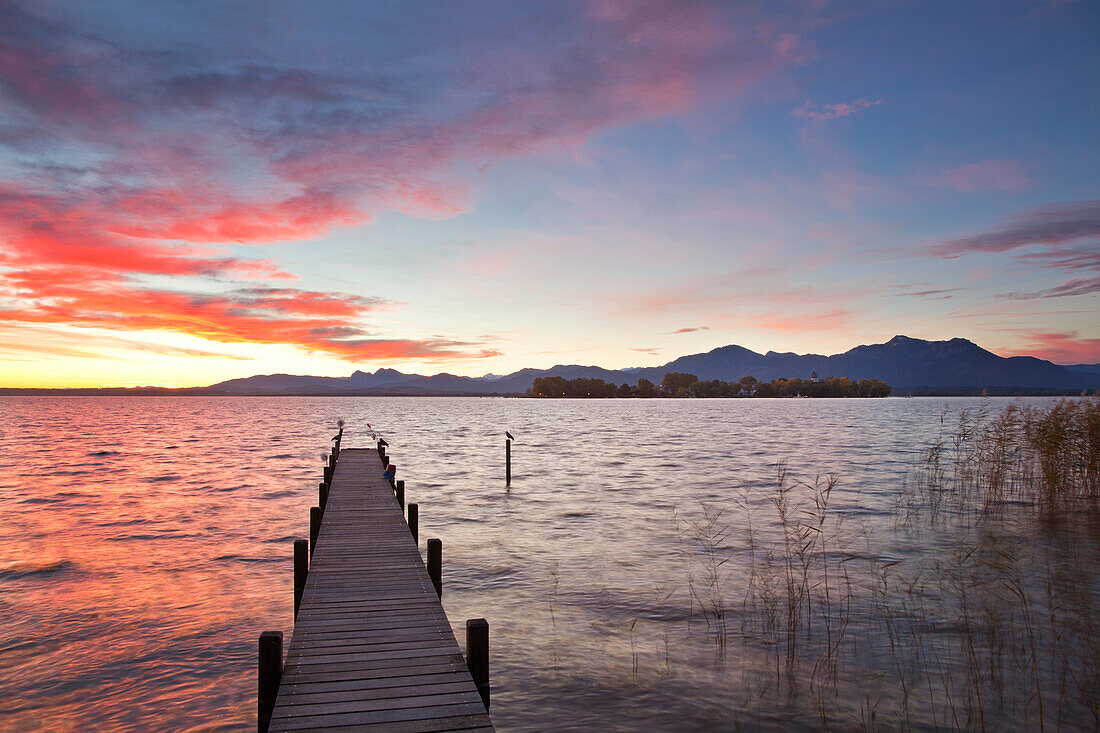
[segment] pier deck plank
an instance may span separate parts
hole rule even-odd
[[[269,731],[327,730],[370,731],[493,731],[493,727],[389,483],[382,477],[383,465],[374,449],[342,449],[339,454],[282,677]]]

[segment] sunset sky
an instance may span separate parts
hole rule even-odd
[[[949,1],[567,2],[61,2],[15,1],[0,6],[0,386],[200,385],[263,372],[346,375],[355,369],[477,375],[564,363],[643,367],[719,346],[829,354],[903,334],[925,339],[968,338],[1002,355],[1031,354],[1062,363],[1100,362],[1100,2],[1031,0]]]

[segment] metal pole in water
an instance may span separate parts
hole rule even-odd
[[[515,437],[508,431],[505,431],[506,441],[506,485],[510,486],[511,478],[511,444]]]
[[[487,710],[490,704],[489,665],[489,627],[486,619],[480,618],[466,620],[466,643],[467,655],[466,660],[468,668]]]
[[[265,631],[259,636],[258,651],[258,670],[257,727],[258,733],[267,733],[275,704],[282,675],[282,651],[283,635],[281,631]]]

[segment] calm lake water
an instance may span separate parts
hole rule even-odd
[[[782,539],[770,517],[777,462],[785,462],[791,484],[832,473],[839,477],[829,507],[848,524],[839,562],[925,563],[930,548],[897,530],[897,497],[904,475],[961,409],[1007,405],[1007,400],[924,398],[872,400],[535,400],[488,398],[29,398],[0,399],[0,730],[254,731],[256,638],[265,629],[292,631],[292,539],[308,536],[308,517],[337,418],[347,420],[345,448],[368,445],[367,422],[385,436],[410,500],[420,504],[420,537],[443,539],[445,606],[461,645],[465,618],[483,616],[490,621],[494,721],[500,730],[702,730],[815,728],[823,725],[820,695],[774,672],[773,649],[746,632],[749,523],[757,550]],[[916,695],[895,682],[889,629],[862,654],[867,668],[842,678],[827,713],[830,728],[933,728],[939,714],[915,702],[906,722],[901,696]],[[504,485],[504,430],[514,433],[512,485]],[[872,587],[877,576],[851,571],[855,588]],[[871,629],[876,625],[853,611],[848,622]]]

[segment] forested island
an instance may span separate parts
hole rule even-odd
[[[814,375],[810,380],[780,378],[763,383],[749,375],[736,382],[716,380],[699,380],[695,374],[680,372],[665,373],[659,385],[645,378],[640,378],[634,386],[624,383],[618,385],[599,379],[578,378],[570,380],[558,376],[536,377],[531,388],[526,393],[528,397],[551,398],[575,397],[616,398],[694,397],[699,398],[769,397],[886,397],[892,392],[892,386],[876,379],[863,379],[854,381],[846,377],[819,379]]]

